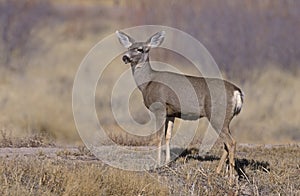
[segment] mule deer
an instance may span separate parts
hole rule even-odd
[[[215,172],[220,173],[226,159],[229,159],[229,171],[230,181],[232,180],[235,163],[234,158],[236,146],[236,142],[232,137],[230,132],[229,125],[233,117],[239,113],[242,107],[243,101],[243,93],[238,87],[222,79],[198,77],[185,75],[164,71],[156,71],[151,68],[149,60],[149,52],[151,48],[157,47],[163,42],[165,33],[164,31],[156,33],[145,42],[135,42],[134,39],[122,32],[116,31],[119,41],[128,51],[123,55],[122,59],[125,64],[130,63],[134,79],[143,96],[145,106],[156,116],[156,124],[158,143],[158,154],[157,161],[160,165],[161,153],[161,145],[164,133],[166,142],[166,162],[170,162],[170,142],[173,125],[175,118],[180,118],[186,120],[196,120],[205,116],[209,120],[211,125],[220,132],[220,136],[224,139],[224,145],[223,154]],[[214,110],[215,115],[221,115],[221,110],[219,107],[221,102],[224,102],[225,111],[222,123],[212,119],[213,106]],[[226,99],[221,99],[222,96],[218,89],[223,85],[224,89],[223,96]],[[217,98],[212,99],[212,95]]]

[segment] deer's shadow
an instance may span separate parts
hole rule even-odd
[[[240,159],[235,159],[235,170],[237,171],[239,178],[243,178],[248,177],[248,176],[245,170],[247,166],[250,170],[256,171],[257,170],[259,170],[265,172],[270,172],[270,166],[269,162],[265,161],[258,161],[253,159],[249,159],[244,158]]]
[[[192,160],[205,161],[211,161],[220,160],[220,158],[218,156],[206,154],[204,155],[200,155],[198,154],[199,150],[196,148],[183,149],[177,148],[173,148],[175,149],[171,149],[171,152],[173,152],[178,155],[174,160],[175,161],[180,158],[185,158],[186,161]]]
[[[243,178],[248,177],[247,173],[246,172],[246,168],[254,171],[259,170],[265,172],[270,172],[270,166],[269,162],[265,161],[260,161],[252,159],[240,158],[235,158],[235,169],[239,177],[239,178]],[[221,158],[215,155],[206,154],[204,155],[200,155],[198,154],[199,150],[197,148],[183,149],[175,149],[177,148],[171,150],[172,152],[176,152],[179,154],[179,156],[173,160],[175,161],[180,158],[185,158],[186,161],[193,160],[197,160],[202,162],[205,161],[217,161]],[[228,161],[226,163],[228,166]],[[178,153],[178,152],[182,152],[180,153]]]

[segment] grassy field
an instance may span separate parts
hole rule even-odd
[[[29,195],[142,195],[257,195],[300,195],[300,157],[300,145],[239,145],[236,162],[237,167],[236,178],[234,185],[230,187],[225,171],[220,176],[214,172],[218,162],[221,153],[218,145],[210,152],[204,156],[199,156],[197,152],[197,148],[189,148],[179,157],[174,161],[167,165],[150,171],[138,172],[133,172],[116,169],[104,164],[98,160],[84,147],[62,147],[51,145],[44,145],[44,147],[30,147],[29,143],[26,148],[22,148],[20,144],[18,149],[8,147],[0,149],[0,186],[2,195],[18,195],[22,194]],[[36,137],[34,140],[40,141]]]
[[[0,0],[0,50],[0,195],[9,195],[168,195],[300,195],[300,111],[300,66],[300,43],[298,37],[300,30],[300,5],[298,1],[269,0],[263,1],[223,1],[213,0],[189,1],[190,6],[186,7],[185,2],[171,0],[161,1],[106,0],[102,1],[90,0],[86,1],[78,0],[70,2],[65,0],[46,1],[26,0],[22,1],[14,0],[8,1]],[[184,154],[167,166],[152,171],[138,172],[130,172],[112,168],[93,157],[83,145],[75,126],[72,110],[72,89],[75,76],[80,63],[91,48],[102,39],[119,29],[146,24],[158,24],[178,28],[192,35],[205,45],[215,59],[225,79],[232,81],[244,90],[245,98],[242,112],[233,121],[231,127],[234,137],[238,143],[236,164],[241,169],[237,169],[238,181],[230,188],[225,172],[217,176],[214,171],[221,154],[219,143],[205,156],[197,156],[199,144],[208,125],[206,120],[201,120],[194,139]],[[116,57],[106,68],[96,89],[95,103],[99,121],[110,138],[121,145],[142,146],[150,146],[156,144],[153,138],[136,136],[125,131],[112,118],[110,92],[121,74],[129,68],[121,62],[121,57]],[[177,69],[190,74],[196,73],[186,60],[182,59],[170,52],[165,52],[158,49],[151,52],[151,58],[174,65]],[[141,124],[145,124],[150,118],[143,104],[141,95],[136,88],[130,99],[130,112],[134,119]],[[182,121],[176,120],[175,125],[175,132]],[[21,154],[25,148],[32,152]]]

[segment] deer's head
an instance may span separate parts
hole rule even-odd
[[[164,31],[159,32],[150,37],[146,42],[135,42],[135,40],[126,34],[122,32],[118,31],[116,31],[116,33],[120,42],[124,47],[128,49],[128,51],[123,55],[122,60],[123,60],[125,64],[130,63],[132,64],[130,65],[136,65],[149,61],[149,52],[151,48],[153,48],[157,47],[163,42],[165,33]]]

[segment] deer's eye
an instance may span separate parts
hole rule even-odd
[[[144,52],[143,48],[138,48],[137,51],[143,53],[144,53]]]

